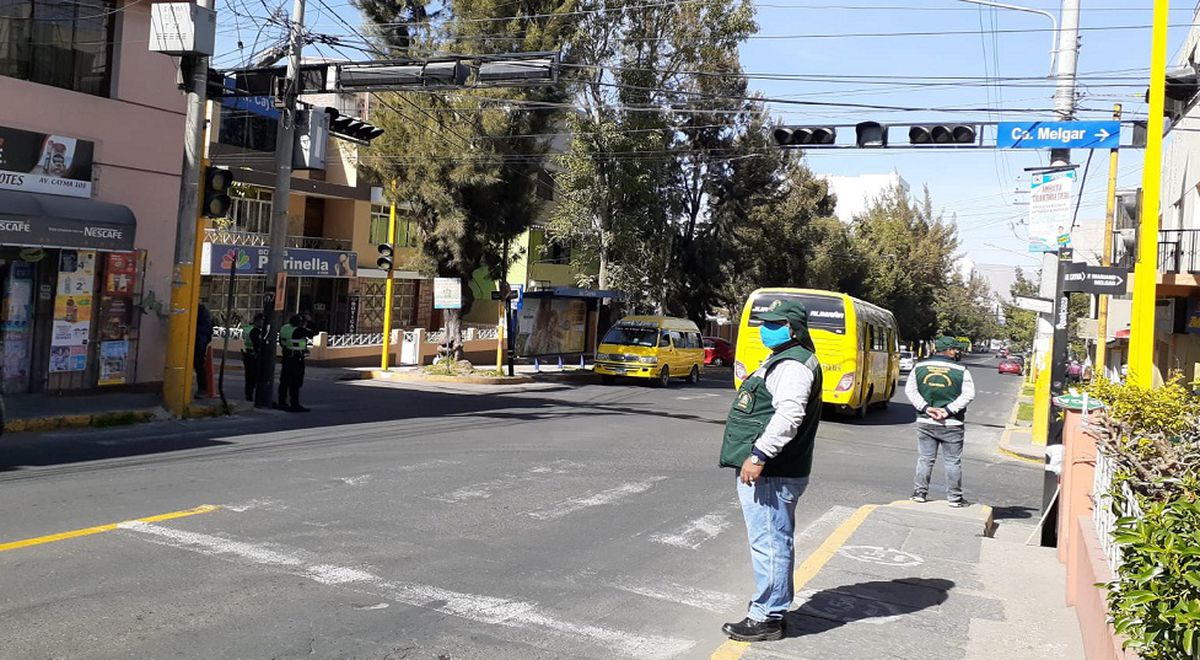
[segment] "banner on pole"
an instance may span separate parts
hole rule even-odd
[[[1057,252],[1060,248],[1069,246],[1073,209],[1072,205],[1073,187],[1076,177],[1075,170],[1036,174],[1031,184],[1031,191],[1029,211],[1029,252]]]

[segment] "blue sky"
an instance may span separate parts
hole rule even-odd
[[[765,0],[756,4],[760,32],[742,47],[743,68],[749,73],[808,77],[788,80],[752,79],[751,86],[771,98],[935,108],[979,108],[971,112],[905,112],[770,104],[780,122],[800,124],[851,124],[866,120],[897,124],[952,120],[958,122],[1051,119],[1053,83],[1049,78],[1053,36],[1048,19],[1032,14],[980,7],[955,0]],[[917,193],[927,183],[936,205],[957,218],[965,254],[990,276],[1015,266],[1036,267],[1039,261],[1025,252],[1025,206],[1014,204],[1028,199],[1012,191],[1028,188],[1029,177],[1023,168],[1046,164],[1046,153],[1025,151],[809,150],[808,163],[818,173],[850,175],[899,171]],[[1144,118],[1146,107],[1142,101],[1148,69],[1151,13],[1149,0],[1083,0],[1080,60],[1081,119],[1108,119],[1113,102],[1123,102],[1127,118]],[[280,38],[281,28],[249,17],[261,17],[280,0],[220,0],[218,67],[238,66],[245,55]],[[312,31],[349,36],[345,22],[358,27],[360,20],[348,0],[309,0],[306,24]],[[1107,163],[1106,152],[1097,152],[1083,188],[1079,222],[1101,222]],[[1172,10],[1169,54],[1173,59],[1185,36],[1195,8],[1177,0]],[[1141,150],[1122,151],[1119,186],[1135,187],[1141,183]],[[345,56],[326,45],[307,48],[306,55]],[[1026,5],[1058,14],[1058,2],[1030,0]],[[881,84],[863,84],[861,76],[899,77]],[[907,141],[905,130],[893,131],[892,143]],[[1088,152],[1075,151],[1073,160],[1082,164]],[[873,36],[868,33],[914,33],[936,34]],[[937,77],[970,79],[966,81],[930,81]]]

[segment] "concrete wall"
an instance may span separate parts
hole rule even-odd
[[[182,156],[185,104],[175,85],[175,62],[168,56],[149,52],[150,3],[124,2],[117,13],[121,40],[115,47],[112,98],[106,98],[0,76],[0,97],[3,101],[0,123],[14,128],[71,136],[95,142],[94,199],[129,206],[137,217],[136,248],[146,250],[145,292],[164,302],[169,301]],[[161,381],[163,376],[166,322],[151,313],[142,315],[136,379],[140,382]]]

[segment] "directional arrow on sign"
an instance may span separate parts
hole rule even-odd
[[[1106,130],[1102,128],[1098,131],[1096,135],[1099,140],[1102,141],[1106,140],[1111,134]]]
[[[1064,292],[1081,292],[1095,294],[1121,295],[1127,292],[1126,284],[1129,272],[1120,268],[1093,266],[1081,263],[1065,264],[1064,283]]]

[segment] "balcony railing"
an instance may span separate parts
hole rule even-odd
[[[205,228],[204,242],[244,246],[268,246],[270,241],[269,234],[216,228]],[[352,250],[352,241],[347,239],[303,236],[288,236],[286,246],[290,248],[315,249],[323,249],[345,251]]]
[[[1179,273],[1200,271],[1200,229],[1172,229],[1160,231],[1158,251],[1159,261],[1158,265],[1160,272],[1168,272]]]

